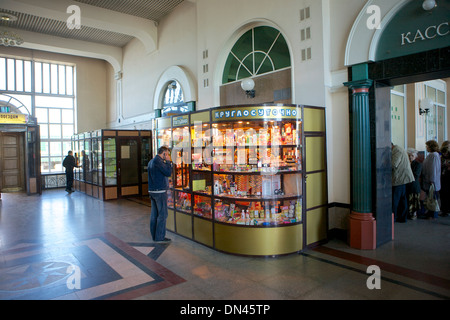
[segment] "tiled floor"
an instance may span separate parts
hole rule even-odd
[[[434,221],[417,220],[395,225],[395,240],[373,251],[361,251],[352,249],[342,241],[334,240],[323,246],[297,254],[275,258],[262,258],[242,257],[223,254],[174,234],[167,233],[174,240],[169,244],[156,244],[151,241],[148,229],[150,209],[146,206],[130,200],[103,202],[76,192],[68,196],[63,190],[45,191],[42,196],[28,196],[21,194],[2,194],[0,205],[0,299],[48,299],[67,300],[108,299],[175,300],[292,300],[328,299],[373,300],[397,299],[446,300],[450,298],[450,217],[441,217]],[[375,283],[366,268],[371,265],[379,266],[381,273],[381,289],[368,289],[367,283]]]

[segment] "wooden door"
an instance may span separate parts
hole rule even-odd
[[[19,192],[25,190],[25,180],[24,175],[25,171],[24,160],[24,133],[0,133],[0,188],[1,192]]]

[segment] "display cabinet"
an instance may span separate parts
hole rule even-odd
[[[314,239],[314,243],[324,240],[323,233],[315,230],[326,228],[326,218],[314,216],[313,229],[318,236],[308,238],[306,197],[305,136],[322,136],[324,132],[305,132],[303,112],[308,107],[292,105],[259,105],[255,106],[244,106],[224,107],[156,120],[155,135],[155,147],[165,145],[172,149],[174,168],[169,191],[169,215],[167,227],[172,231],[223,252],[258,256],[279,255],[297,252],[312,244],[308,239]],[[324,203],[316,204],[313,209],[326,208],[326,198]],[[326,189],[326,182],[322,181],[315,188]]]
[[[140,131],[134,130],[99,130],[75,135],[72,138],[72,147],[76,161],[77,167],[74,171],[74,186],[77,191],[83,192],[91,196],[104,200],[110,200],[130,196],[142,196],[148,194],[148,183],[147,164],[152,155],[152,135],[151,130]]]

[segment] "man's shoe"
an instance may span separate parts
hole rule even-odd
[[[155,240],[155,242],[162,243],[171,242],[171,239],[167,238],[162,239],[164,240]]]

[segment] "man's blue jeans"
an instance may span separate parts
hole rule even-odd
[[[151,201],[150,231],[153,241],[162,241],[165,239],[166,229],[166,222],[168,214],[167,203],[168,199],[167,192],[162,193],[149,193]]]

